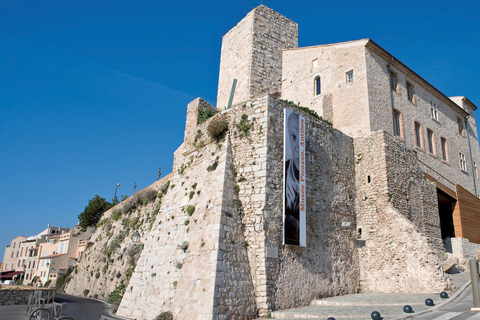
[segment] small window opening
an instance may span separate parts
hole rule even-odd
[[[370,183],[371,182],[371,178],[369,174],[367,177],[367,183]]]
[[[346,79],[347,83],[353,83],[354,79],[354,75],[353,70],[349,70],[351,71],[346,72]]]
[[[315,89],[315,95],[320,95],[321,93],[321,81],[320,76],[316,76],[318,77],[315,77],[314,81]]]

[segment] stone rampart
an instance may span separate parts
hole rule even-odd
[[[357,233],[359,244],[361,291],[366,292],[432,292],[444,290],[449,283],[441,267],[442,258],[444,253],[440,234],[438,208],[435,185],[425,180],[414,153],[387,133],[379,131],[364,138],[356,138],[355,143],[357,191],[356,207],[358,228]]]

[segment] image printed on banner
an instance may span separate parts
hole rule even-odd
[[[306,246],[306,218],[305,214],[306,210],[305,204],[306,202],[305,171],[305,118],[301,116],[289,109],[285,109],[284,130],[284,221],[284,225],[283,232],[284,244]]]

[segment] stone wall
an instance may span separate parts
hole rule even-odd
[[[267,162],[267,200],[272,209],[265,240],[267,248],[275,253],[267,257],[269,292],[272,310],[311,304],[312,299],[357,292],[359,267],[357,251],[355,245],[355,213],[354,209],[355,183],[353,144],[352,139],[312,116],[301,111],[293,105],[277,100],[273,100],[269,109],[269,126]],[[282,244],[283,194],[283,110],[286,107],[304,115],[306,120],[306,150],[307,246],[304,248]],[[343,222],[351,224],[352,228],[341,228]]]
[[[217,108],[222,110],[227,106],[232,86],[233,80],[237,79],[235,94],[233,101],[233,105],[249,101],[267,94],[280,92],[282,68],[282,48],[298,47],[298,28],[297,24],[264,5],[260,5],[253,10],[223,37],[222,43],[217,102]]]
[[[458,261],[460,265],[468,265],[468,260],[473,259],[478,259],[480,255],[480,244],[472,243],[466,238],[454,237],[456,238],[450,238],[444,239],[449,243],[450,251]]]
[[[70,280],[66,285],[64,291],[69,294],[81,295],[86,297],[99,299],[107,301],[110,294],[115,290],[127,286],[129,282],[146,240],[162,205],[162,200],[158,195],[160,190],[164,190],[164,186],[170,182],[170,174],[146,188],[135,193],[135,194],[103,214],[92,235],[87,240],[86,248],[82,258],[70,276]],[[139,243],[134,242],[132,235],[136,232],[140,235]]]
[[[50,289],[26,287],[21,288],[17,287],[11,287],[5,286],[0,289],[0,305],[24,305],[28,304],[29,296],[35,291],[42,291],[43,295],[45,296],[49,294],[54,292],[54,289]]]
[[[201,318],[228,319],[235,317],[253,317],[266,314],[269,310],[309,304],[314,298],[354,292],[358,290],[358,260],[354,243],[354,229],[340,229],[341,222],[354,222],[354,187],[353,145],[352,140],[314,117],[305,115],[309,132],[307,143],[307,208],[307,249],[282,245],[283,135],[283,112],[285,107],[297,108],[289,103],[267,96],[244,105],[238,105],[213,117],[191,132],[205,139],[203,144],[193,143],[188,135],[184,143],[177,151],[182,153],[182,158],[176,157],[174,167],[179,169],[170,176],[170,185],[176,185],[162,199],[162,206],[150,234],[146,237],[144,249],[118,311],[119,315],[140,319],[148,319],[170,309],[175,317],[182,318],[194,313]],[[229,124],[229,131],[224,141],[218,143],[207,139],[206,131],[210,123],[225,118]],[[190,219],[182,212],[186,205],[194,205],[196,209]],[[190,244],[185,252],[178,248],[186,240]],[[191,187],[194,183],[196,194],[189,200]],[[138,308],[139,303],[150,308]],[[209,170],[214,162],[217,169]],[[243,130],[238,125],[244,120]],[[189,219],[188,227],[183,224]]]
[[[421,168],[416,162],[415,154],[387,133],[378,131],[365,138],[355,139],[357,199],[356,204],[358,229],[357,233],[359,244],[361,291],[366,292],[432,292],[443,290],[449,284],[440,266],[444,255],[440,232],[440,226],[435,185],[425,180]]]

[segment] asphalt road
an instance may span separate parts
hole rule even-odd
[[[414,317],[416,318],[414,319],[425,320],[480,320],[480,312],[474,312],[470,310],[473,306],[472,289],[470,285],[456,300],[434,311]]]
[[[100,319],[100,315],[106,315],[115,319],[122,319],[111,315],[111,306],[103,302],[96,300],[79,297],[65,294],[56,294],[55,301],[61,303],[66,303],[63,308],[63,315],[67,315],[72,317],[76,320],[95,320]]]
[[[67,315],[74,318],[76,320],[99,320],[101,315],[105,315],[115,319],[123,320],[126,318],[122,318],[111,315],[112,307],[108,304],[101,301],[64,294],[56,294],[55,301],[59,303],[65,303],[63,310],[62,315]],[[27,305],[15,305],[13,306],[0,306],[0,320],[28,320],[28,317],[26,313]],[[49,307],[50,311],[51,307]]]

